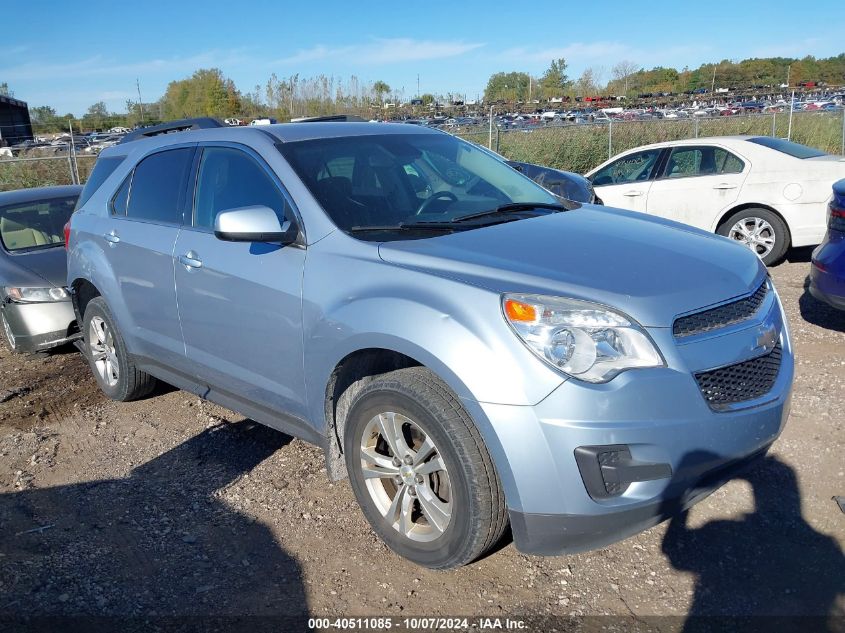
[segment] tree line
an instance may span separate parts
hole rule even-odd
[[[587,67],[576,80],[567,75],[568,66],[565,59],[554,59],[547,70],[538,77],[518,71],[496,73],[489,78],[484,94],[484,102],[510,102],[582,96],[616,96],[635,97],[640,94],[671,93],[680,94],[702,88],[718,88],[757,89],[769,87],[779,89],[781,85],[794,86],[807,82],[845,85],[845,52],[835,57],[820,59],[810,56],[801,59],[780,57],[748,59],[736,62],[727,59],[716,63],[703,64],[696,69],[684,68],[680,70],[667,67],[642,68],[635,62],[623,59],[608,70],[604,67]]]
[[[98,130],[118,126],[130,127],[166,120],[203,116],[247,119],[268,116],[278,120],[335,113],[346,113],[370,116],[383,111],[385,104],[413,102],[415,114],[427,113],[431,103],[447,103],[462,100],[465,96],[450,94],[424,94],[409,98],[404,89],[392,87],[383,81],[365,81],[355,76],[345,78],[326,75],[303,77],[298,74],[282,77],[272,74],[265,83],[250,90],[241,90],[219,68],[198,69],[189,77],[170,82],[161,98],[148,104],[127,99],[124,112],[111,112],[104,102],[93,103],[80,118],[70,113],[61,115],[50,105],[30,107],[30,116],[38,132],[66,131],[70,120],[77,129]],[[490,77],[484,91],[484,102],[548,101],[553,98],[608,95],[634,97],[643,93],[681,93],[704,87],[748,88],[758,86],[770,86],[776,89],[785,82],[792,86],[809,81],[845,85],[845,57],[844,53],[834,57],[820,59],[810,56],[801,59],[780,57],[747,59],[737,62],[729,60],[679,70],[667,67],[643,68],[633,61],[623,60],[608,70],[602,67],[587,67],[576,80],[569,77],[566,59],[554,59],[539,77],[522,71],[498,72]],[[0,81],[0,94],[14,95],[7,83]]]

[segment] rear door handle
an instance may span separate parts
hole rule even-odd
[[[630,190],[622,194],[627,197],[635,197],[642,196],[643,192],[642,191],[634,190]]]
[[[104,239],[111,244],[116,244],[120,242],[120,238],[113,229],[112,231],[108,233],[103,235]]]
[[[198,255],[194,251],[190,251],[184,255],[178,257],[179,262],[187,268],[185,269],[197,269],[202,267],[202,261],[198,259]]]
[[[727,183],[719,183],[712,188],[718,190],[723,190],[736,189],[738,185],[735,185]]]

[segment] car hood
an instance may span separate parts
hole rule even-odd
[[[622,310],[647,327],[670,327],[677,315],[730,299],[753,290],[766,274],[760,259],[746,248],[723,238],[677,223],[627,211],[585,205],[579,209],[426,239],[382,243],[379,247],[380,256],[386,262],[444,276],[499,292],[541,293],[589,300]]]
[[[67,282],[67,252],[62,246],[55,246],[50,248],[12,254],[4,258],[6,265],[0,269],[0,277],[7,278],[7,283],[28,286],[47,285],[57,287],[64,287]]]

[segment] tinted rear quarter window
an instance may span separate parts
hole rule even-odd
[[[122,162],[124,157],[98,158],[76,204],[77,209],[83,206]]]
[[[779,138],[765,137],[756,137],[748,139],[748,141],[780,152],[796,158],[802,159],[818,157],[827,155],[826,153],[814,148],[806,146]]]
[[[135,168],[131,186],[131,191],[126,217],[161,223],[178,224],[182,222],[185,204],[188,176],[191,170],[194,148],[180,148],[156,153],[142,160]]]

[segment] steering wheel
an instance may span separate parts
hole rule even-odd
[[[447,199],[455,202],[459,199],[454,194],[448,191],[439,191],[433,193],[430,197],[423,201],[423,202],[417,210],[415,215],[420,215],[426,212],[433,202],[438,199]]]

